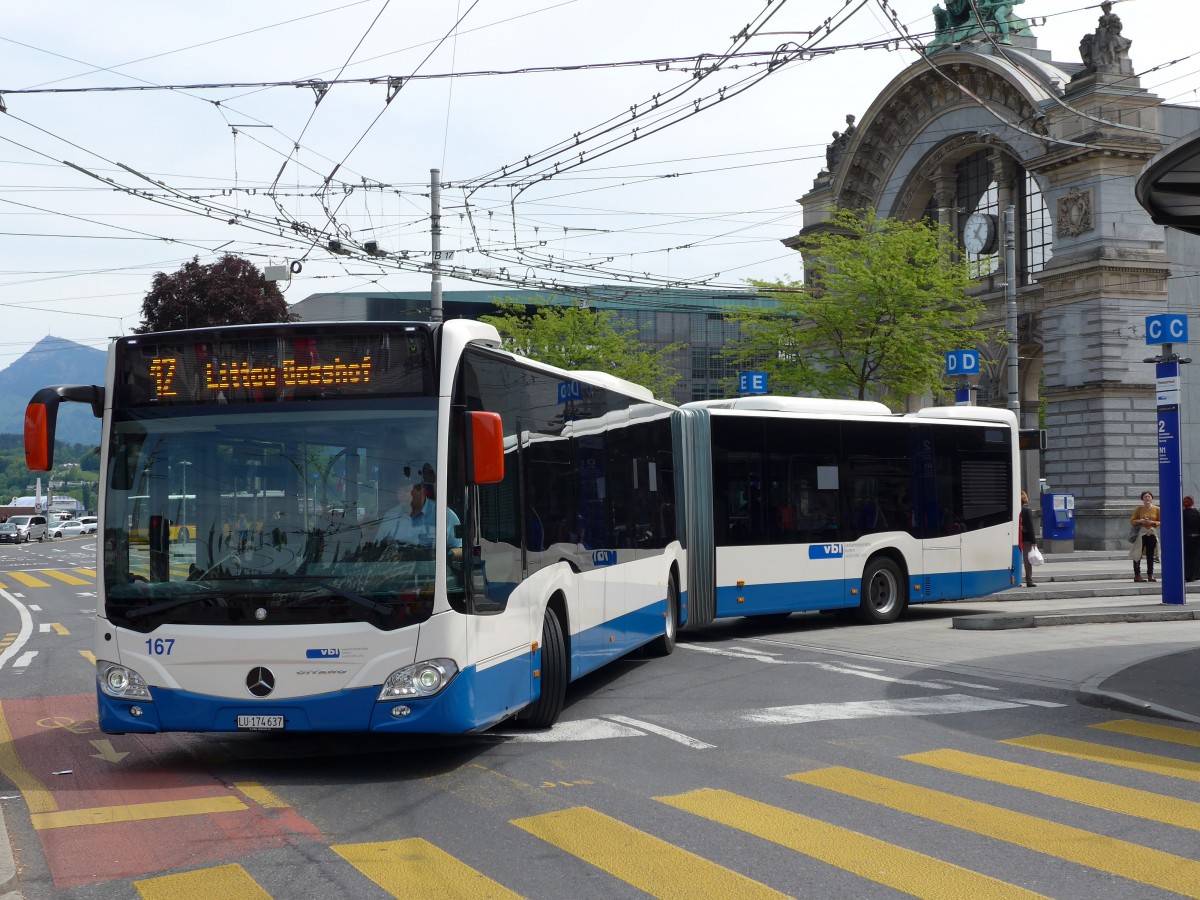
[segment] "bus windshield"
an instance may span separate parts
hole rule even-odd
[[[113,413],[104,527],[106,611],[113,622],[145,633],[162,624],[278,624],[364,621],[386,630],[421,622],[432,614],[437,559],[445,560],[448,592],[461,591],[461,570],[454,554],[440,551],[461,545],[458,514],[450,503],[446,535],[435,537],[437,415],[435,398],[410,398],[370,406],[352,401],[196,408],[191,412],[144,409]]]

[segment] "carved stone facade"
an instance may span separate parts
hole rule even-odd
[[[1158,490],[1154,370],[1146,363],[1145,316],[1167,311],[1200,314],[1200,290],[1187,279],[1170,279],[1174,266],[1200,258],[1200,239],[1156,227],[1134,198],[1134,185],[1144,164],[1175,136],[1200,127],[1200,108],[1168,105],[1142,88],[1128,61],[1129,44],[1106,8],[1090,46],[1104,39],[1109,55],[1083,62],[1056,62],[1029,34],[1014,33],[1006,46],[976,29],[972,40],[942,44],[885,86],[804,198],[804,234],[822,227],[834,208],[872,208],[884,216],[937,219],[961,235],[968,216],[990,216],[1002,236],[1007,207],[1015,207],[1016,271],[1004,272],[1003,240],[981,246],[973,259],[991,328],[1007,328],[1005,286],[1011,277],[1017,285],[1019,385],[1016,397],[1008,396],[1006,343],[986,349],[980,403],[1019,409],[1022,428],[1046,427],[1049,449],[1025,453],[1023,480],[1032,497],[1043,479],[1050,490],[1075,494],[1078,549],[1121,549],[1129,513],[1142,489]],[[1182,413],[1185,493],[1200,493],[1200,398]]]

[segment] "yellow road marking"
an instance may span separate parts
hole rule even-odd
[[[94,580],[97,575],[96,569],[86,568],[76,568],[72,570],[77,573],[89,576]]]
[[[280,798],[264,786],[254,782],[235,782],[234,786],[246,796],[263,808],[289,808],[290,804]]]
[[[87,585],[91,583],[74,575],[67,573],[54,570],[39,570],[41,574],[60,581],[70,585]]]
[[[441,900],[473,900],[484,897],[500,900],[520,900],[520,896],[463,863],[424,839],[412,838],[386,842],[333,845],[332,849],[381,888],[396,897],[437,897]]]
[[[84,650],[80,650],[79,653],[94,666],[96,663],[97,657],[90,651]]]
[[[23,572],[11,571],[7,574],[12,578],[24,585],[30,587],[49,587],[49,583]]]
[[[1116,785],[1078,776],[1063,774],[1034,767],[947,749],[910,755],[901,758],[939,769],[1023,789],[1096,808],[1188,829],[1200,831],[1200,803]]]
[[[2,704],[0,704],[0,773],[21,792],[31,813],[48,813],[58,809],[57,804],[52,795],[36,777],[26,769],[16,753]]]
[[[72,810],[35,814],[31,816],[35,830],[45,830],[68,827],[169,818],[225,812],[243,811],[249,808],[239,799],[231,795],[219,797],[173,801],[166,801]]]
[[[1038,898],[1044,896],[999,880],[860,833],[720,790],[704,789],[673,796],[655,798],[660,802],[751,834],[837,867],[871,881],[917,897],[933,900],[960,900],[965,897],[1010,898]]]
[[[66,636],[70,634],[69,630],[66,627],[59,623],[48,623],[49,627],[59,636]]]
[[[1080,741],[1046,735],[1033,735],[1028,737],[1004,740],[1004,743],[1079,759],[1088,760],[1200,783],[1200,763]]]
[[[787,776],[791,779],[998,840],[1192,898],[1200,898],[1200,862],[980,802],[843,767],[834,767]]]
[[[198,897],[225,898],[232,900],[271,900],[271,895],[261,888],[240,864],[235,863],[202,870],[134,881],[133,885],[144,900],[193,900]]]
[[[787,896],[755,881],[594,810],[581,807],[514,820],[511,823],[654,897],[690,900],[698,895],[698,886],[703,886],[702,894],[714,897],[736,897],[740,900],[755,898],[781,898]]]
[[[1111,722],[1096,724],[1089,727],[1096,729],[1134,736],[1191,747],[1200,747],[1200,731],[1130,720],[1116,720]]]

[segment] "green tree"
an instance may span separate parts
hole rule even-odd
[[[285,322],[293,319],[281,292],[275,282],[267,282],[257,267],[247,260],[226,253],[214,263],[201,265],[196,256],[173,274],[156,273],[142,304],[142,324],[133,331],[140,333],[222,325]]]
[[[816,232],[801,239],[806,281],[753,282],[765,294],[779,301],[778,307],[762,309],[741,308],[729,316],[741,324],[743,338],[726,353],[740,366],[767,371],[774,392],[836,398],[877,399],[896,407],[908,394],[945,393],[945,352],[956,349],[982,349],[995,335],[973,327],[984,311],[983,304],[966,293],[974,284],[967,260],[961,259],[951,231],[928,221],[878,218],[873,211],[840,210],[831,218],[831,230]]]
[[[669,368],[665,358],[685,345],[676,343],[655,351],[638,339],[636,326],[610,311],[599,311],[574,305],[561,307],[539,302],[532,311],[516,301],[501,301],[496,304],[501,314],[481,317],[481,321],[492,324],[500,331],[505,349],[525,357],[569,370],[600,370],[646,387],[659,398],[668,398],[680,375]]]

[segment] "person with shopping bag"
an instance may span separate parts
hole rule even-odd
[[[1021,491],[1020,535],[1026,587],[1032,587],[1036,586],[1033,580],[1032,570],[1035,563],[1030,554],[1036,551],[1037,565],[1042,564],[1041,555],[1037,548],[1032,512],[1029,506],[1029,500],[1027,492]]]

